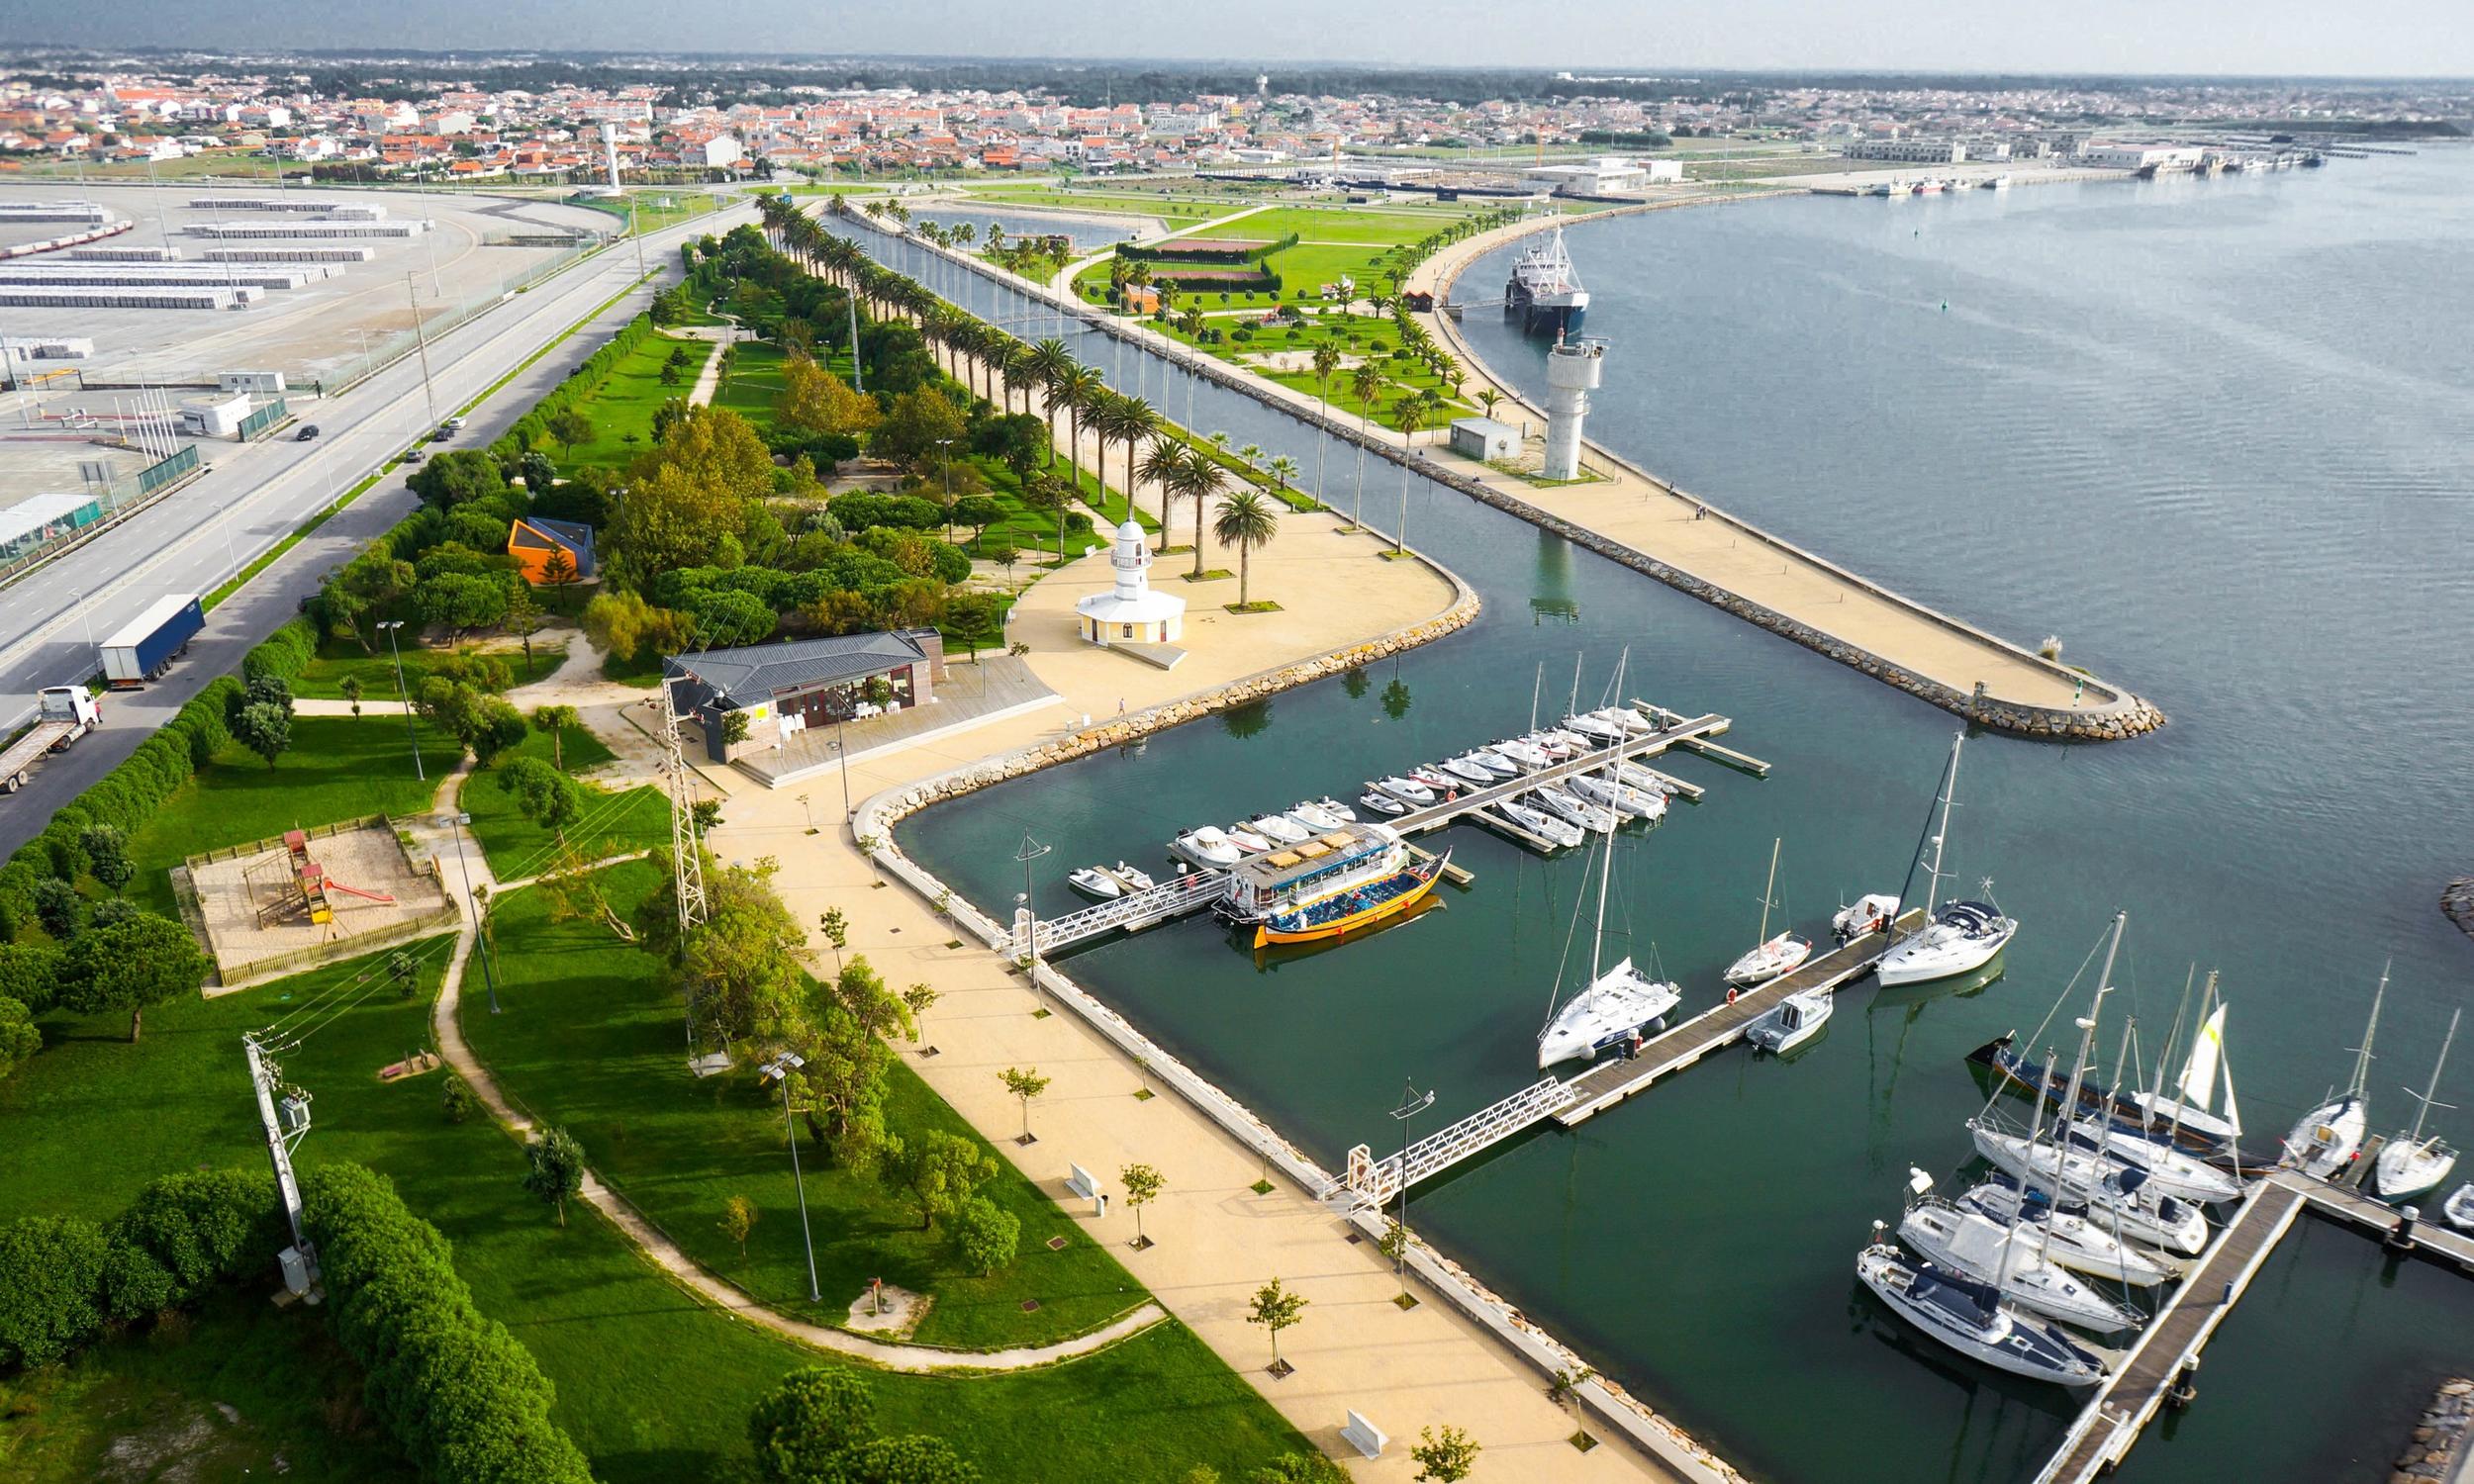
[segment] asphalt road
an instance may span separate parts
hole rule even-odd
[[[15,729],[44,686],[74,683],[99,669],[94,644],[161,595],[212,591],[398,451],[638,277],[638,252],[624,241],[429,342],[430,391],[426,393],[419,356],[406,358],[337,398],[295,402],[296,418],[322,427],[319,440],[201,445],[210,471],[123,524],[0,591],[0,735]],[[209,614],[206,628],[162,680],[139,691],[106,696],[101,729],[38,766],[26,789],[0,797],[0,857],[41,832],[52,812],[108,772],[213,679],[236,670],[244,652],[289,618],[332,570],[409,511],[416,500],[397,478],[373,489],[275,561]],[[753,218],[741,207],[646,235],[642,261],[658,273],[479,405],[451,445],[423,445],[432,451],[486,446],[677,275],[678,243]]]

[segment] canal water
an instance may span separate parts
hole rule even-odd
[[[1896,1221],[1909,1166],[1959,1180],[1979,1094],[1961,1059],[1991,1036],[2041,1026],[2120,907],[2131,923],[2108,1025],[2135,1014],[2151,1058],[2192,971],[2221,970],[2245,1123],[2269,1139],[2345,1072],[2383,960],[2395,966],[2371,1085],[2375,1124],[2403,1124],[2474,959],[2433,903],[2474,855],[2464,670],[2474,374],[2474,155],[2448,150],[2252,179],[2041,187],[1911,202],[1802,198],[1610,220],[1569,233],[1609,359],[1590,433],[1686,487],[1917,597],[2027,642],[2057,632],[2069,657],[2140,691],[2174,718],[2156,737],[2093,748],[1979,737],[1964,754],[1951,865],[2025,924],[1994,983],[1848,994],[1823,1038],[1787,1063],[1726,1053],[1570,1134],[1539,1134],[1414,1193],[1411,1223],[1614,1376],[1765,1480],[2007,1482],[2033,1473],[2077,1401],[1962,1363],[1908,1332],[1856,1284],[1851,1264],[1873,1220]],[[1618,846],[1606,953],[1653,957],[1699,1007],[1755,934],[1772,838],[1784,838],[1778,894],[1798,929],[1820,935],[1835,905],[1905,875],[1955,719],[1463,497],[1368,464],[1252,401],[1203,385],[1191,420],[1317,467],[1329,502],[1408,533],[1484,595],[1484,616],[1440,644],[925,812],[903,827],[904,846],[976,901],[1001,913],[1022,885],[1013,851],[1025,833],[1055,848],[1035,885],[1042,911],[1066,903],[1065,871],[1094,861],[1156,862],[1173,831],[1285,805],[1523,728],[1541,692],[1546,715],[1602,699],[1622,660],[1625,694],[1738,719],[1730,742],[1776,765],[1766,781],[1678,756],[1709,796]],[[1475,828],[1440,837],[1477,880],[1409,922],[1338,949],[1258,960],[1200,921],[1079,952],[1068,971],[1337,1170],[1351,1145],[1394,1146],[1403,1084],[1439,1093],[1418,1134],[1526,1085],[1551,987],[1587,973],[1586,862],[1541,862]],[[2313,1222],[2243,1305],[2187,1420],[2141,1442],[2126,1479],[2379,1480],[2398,1430],[2474,1331],[2474,1281],[2382,1260],[2370,1241]],[[1086,336],[1082,354],[1183,418],[1186,378]],[[1468,326],[1495,368],[1534,390],[1542,352],[1475,313]],[[1468,271],[1466,299],[1503,276],[1508,252]],[[982,312],[1033,314],[982,286]]]

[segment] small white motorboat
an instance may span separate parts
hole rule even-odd
[[[1286,812],[1288,816],[1320,832],[1338,831],[1355,816],[1344,817],[1328,805],[1328,801],[1307,800],[1296,803]]]
[[[1474,749],[1455,762],[1478,769],[1490,783],[1518,777],[1520,768],[1487,748]]]
[[[1645,791],[1671,797],[1677,790],[1673,782],[1639,764],[1626,761],[1617,763],[1615,770],[1617,778],[1627,785]]]
[[[1472,786],[1486,787],[1496,781],[1495,775],[1483,766],[1467,757],[1445,760],[1435,765],[1435,769]]]
[[[1248,829],[1276,845],[1301,843],[1313,837],[1316,831],[1304,824],[1282,813],[1269,813],[1246,822]]]
[[[1261,854],[1270,852],[1274,847],[1274,840],[1242,825],[1235,825],[1226,830],[1226,838],[1240,850],[1250,854]]]
[[[1553,762],[1568,761],[1578,749],[1579,739],[1550,731],[1541,731],[1529,734],[1524,740],[1525,744],[1544,754]]]
[[[2088,1205],[2076,1203],[2056,1204],[2041,1192],[2024,1195],[2015,1183],[1998,1176],[1961,1195],[1957,1204],[2007,1225],[2034,1227],[2041,1249],[2049,1260],[2091,1276],[2139,1287],[2150,1287],[2178,1276],[2182,1268],[2173,1259],[2121,1240]]]
[[[1313,806],[1335,817],[1344,823],[1356,822],[1356,815],[1352,809],[1331,796],[1326,795],[1313,801]]]
[[[1174,847],[1196,865],[1208,868],[1227,868],[1239,861],[1245,852],[1218,826],[1206,825],[1175,837]]]
[[[1592,739],[1567,729],[1545,731],[1541,735],[1560,742],[1569,749],[1570,756],[1598,750],[1598,744]]]
[[[1359,798],[1359,805],[1375,813],[1389,817],[1396,817],[1409,811],[1410,805],[1400,799],[1370,786],[1369,790]]]
[[[1414,805],[1423,806],[1435,801],[1436,791],[1426,784],[1412,778],[1394,776],[1379,780],[1372,786],[1373,790],[1392,794]]]
[[[2447,1224],[2461,1231],[2474,1231],[2474,1182],[2461,1184],[2443,1203],[2442,1215]]]
[[[1068,882],[1076,889],[1086,895],[1100,900],[1114,900],[1124,893],[1124,885],[1104,868],[1094,866],[1079,869],[1069,874]]]
[[[1536,801],[1538,807],[1585,830],[1608,832],[1614,830],[1618,823],[1617,816],[1605,806],[1588,803],[1556,787],[1548,786],[1531,790],[1525,797]]]
[[[1647,735],[1657,730],[1656,726],[1638,710],[1628,706],[1611,705],[1590,713],[1630,735]]]
[[[1507,739],[1490,745],[1493,752],[1521,768],[1533,771],[1551,766],[1554,760],[1548,753],[1530,742],[1519,739]]]
[[[1431,765],[1427,765],[1408,770],[1405,776],[1426,786],[1437,792],[1455,791],[1469,781],[1456,778]]]
[[[1506,799],[1489,806],[1513,825],[1554,845],[1567,848],[1580,844],[1585,837],[1579,828],[1562,819],[1512,799]]]
[[[1576,777],[1568,781],[1569,790],[1590,802],[1600,804],[1632,817],[1654,821],[1665,811],[1665,795],[1638,789],[1623,784],[1607,780],[1593,774]]]
[[[1823,1030],[1831,1016],[1834,1005],[1834,997],[1818,990],[1804,990],[1789,994],[1747,1030],[1747,1037],[1759,1049],[1780,1057],[1811,1040]]]
[[[1845,944],[1868,932],[1885,931],[1894,920],[1900,904],[1898,897],[1880,892],[1862,895],[1855,904],[1841,907],[1833,918],[1833,932],[1840,943]]]
[[[1575,714],[1566,717],[1562,724],[1563,728],[1590,740],[1593,744],[1610,745],[1624,740],[1629,733],[1620,725],[1593,712]]]

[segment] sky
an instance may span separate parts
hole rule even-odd
[[[17,44],[355,46],[697,51],[1205,59],[1232,57],[1337,61],[1671,72],[1696,68],[2448,76],[2474,76],[2474,4],[2466,0],[307,0],[269,8],[262,0],[156,0],[77,7],[50,0],[0,0],[0,42]]]

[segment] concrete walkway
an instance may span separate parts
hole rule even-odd
[[[716,1308],[816,1349],[902,1372],[1024,1370],[1095,1352],[1168,1317],[1157,1303],[1147,1302],[1104,1327],[1054,1345],[988,1351],[961,1351],[882,1342],[842,1330],[803,1322],[774,1312],[700,1266],[588,1168],[584,1174],[579,1198],[604,1216],[670,1276]],[[478,938],[472,898],[465,883],[487,890],[496,901],[534,882],[533,878],[499,885],[475,851],[463,864],[474,868],[468,880],[459,871],[442,876],[462,913],[455,946],[433,1008],[432,1023],[438,1051],[501,1126],[527,1143],[536,1125],[514,1107],[462,1036],[459,1019],[461,983]],[[452,811],[470,772],[468,764],[440,784],[437,813]],[[431,823],[413,827],[417,837],[435,830]],[[599,869],[614,862],[595,862],[587,870]]]
[[[689,404],[697,406],[709,405],[717,392],[722,352],[739,338],[738,325],[721,326],[718,333],[711,337],[714,348],[709,350],[697,381],[688,398]],[[698,335],[691,337],[702,339],[708,336]]]

